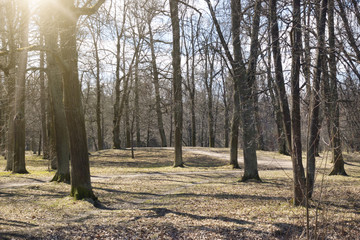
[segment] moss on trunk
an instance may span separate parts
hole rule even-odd
[[[56,172],[55,176],[54,176],[50,182],[59,182],[59,183],[61,182],[69,184],[70,182],[70,173],[62,173]]]
[[[79,187],[72,187],[71,190],[71,194],[70,196],[74,198],[76,200],[89,199],[93,199],[91,200],[97,201],[97,199],[93,192],[91,188],[87,188],[78,186]]]
[[[250,182],[248,181],[262,182],[262,181],[259,176],[258,173],[255,173],[251,174],[244,174],[241,179],[240,182]]]

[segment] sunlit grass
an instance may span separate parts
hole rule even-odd
[[[184,151],[185,168],[173,168],[173,149],[137,149],[133,160],[129,150],[107,150],[91,153],[91,172],[94,177],[92,184],[95,193],[104,208],[97,208],[89,201],[75,201],[69,196],[70,186],[62,183],[37,182],[16,187],[0,188],[0,233],[9,232],[31,236],[63,239],[80,237],[84,234],[90,238],[97,236],[113,236],[117,239],[131,236],[136,239],[172,239],[176,236],[186,239],[298,239],[305,231],[305,208],[291,206],[292,190],[292,170],[274,170],[260,171],[261,183],[250,182],[244,183],[238,182],[243,171],[230,169],[228,159],[208,156]],[[360,204],[360,158],[358,154],[344,155],[347,162],[346,169],[352,176],[327,176],[328,169],[323,166],[317,172],[314,198],[310,203],[310,225],[312,230],[317,225],[318,236],[334,236],[338,239],[353,239],[360,234]],[[46,178],[50,178],[55,173],[47,171],[47,161],[37,156],[27,155],[29,174],[21,175],[0,171],[0,185]],[[258,151],[259,158],[277,158],[278,153]],[[228,149],[214,149],[218,153],[226,153]],[[5,161],[0,159],[0,167],[4,166]],[[319,165],[324,160],[318,159]]]

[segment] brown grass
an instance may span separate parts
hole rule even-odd
[[[291,170],[281,170],[259,171],[264,183],[239,183],[242,171],[230,169],[226,159],[219,159],[185,151],[184,159],[187,166],[183,168],[172,168],[173,149],[138,149],[135,153],[136,158],[132,159],[130,150],[106,150],[91,154],[91,172],[93,176],[93,188],[101,203],[101,207],[94,207],[92,203],[87,201],[74,201],[69,197],[70,185],[42,182],[50,179],[54,172],[47,172],[47,161],[31,155],[27,156],[30,175],[15,175],[0,171],[0,239],[172,239],[298,239],[305,238],[305,209],[301,207],[292,207],[290,203],[292,192]],[[314,199],[311,203],[310,216],[311,235],[324,239],[360,239],[360,154],[346,155],[346,168],[351,177],[338,176],[330,177],[326,175],[330,163],[324,164],[325,160],[319,160],[320,169],[318,173]],[[258,152],[259,157],[277,157],[277,153]],[[5,161],[0,159],[0,169],[4,168]],[[20,182],[24,185],[12,185]],[[217,152],[224,151],[218,148]]]

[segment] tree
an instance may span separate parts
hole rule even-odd
[[[293,203],[296,206],[305,204],[305,179],[304,168],[302,162],[301,126],[300,103],[300,86],[299,82],[300,70],[301,42],[301,0],[293,0],[292,6],[293,8],[293,23],[291,33],[291,53],[292,57],[291,66],[291,78],[290,76],[291,86],[292,105],[291,112],[291,138],[292,136],[291,146],[292,150],[291,155],[293,167],[293,188],[294,192]]]
[[[0,69],[4,72],[6,89],[7,90],[6,99],[6,110],[5,129],[7,130],[6,135],[6,157],[7,161],[5,171],[13,171],[14,149],[14,126],[13,122],[15,111],[15,100],[14,96],[15,90],[15,77],[16,55],[15,32],[15,27],[16,23],[15,19],[16,11],[16,1],[7,1],[4,5],[5,8],[3,18],[6,19],[4,29],[8,34],[2,36],[2,42],[4,46],[8,46],[6,50],[8,50],[8,54],[6,56],[6,61],[0,65]]]
[[[225,50],[225,54],[231,65],[234,83],[234,104],[231,139],[230,162],[234,167],[238,167],[237,159],[238,131],[241,111],[242,126],[244,147],[244,174],[241,181],[246,181],[252,179],[260,181],[257,168],[256,145],[255,115],[254,100],[254,87],[259,45],[258,40],[258,35],[260,27],[260,19],[261,1],[255,1],[254,11],[254,15],[252,23],[250,50],[249,62],[247,70],[246,68],[242,54],[242,50],[240,38],[241,2],[235,1],[231,1],[231,20],[232,24],[231,28],[233,39],[233,44],[234,58],[231,54],[224,38],[219,24],[214,11],[210,3],[210,1],[206,0],[208,6],[222,45]]]
[[[56,7],[50,3],[44,3],[41,15],[41,29],[45,39],[47,67],[48,87],[49,90],[51,115],[53,116],[54,126],[50,131],[53,131],[55,142],[55,150],[57,162],[57,171],[51,181],[70,183],[70,164],[69,159],[70,155],[69,136],[67,126],[65,111],[63,100],[63,90],[61,70],[56,59],[60,54],[60,53],[57,41],[59,32],[58,31],[59,12],[56,11]],[[49,10],[54,8],[53,12]]]
[[[200,24],[201,15],[199,18],[197,23],[194,23],[194,14],[190,14],[190,47],[187,42],[185,24],[183,24],[183,29],[184,45],[186,57],[186,61],[187,75],[186,80],[185,87],[188,92],[190,98],[191,124],[191,146],[196,147],[196,122],[195,101],[196,87],[195,78],[195,74],[196,66],[195,68],[196,52],[196,42],[199,36]]]
[[[99,0],[93,7],[89,8],[85,7],[81,8],[74,7],[74,0],[65,0],[59,2],[61,9],[60,17],[61,21],[60,26],[60,34],[61,56],[64,63],[63,76],[64,96],[64,103],[70,141],[71,176],[71,195],[76,199],[91,198],[96,199],[91,186],[89,160],[83,108],[81,98],[81,92],[78,74],[78,55],[76,45],[76,37],[78,17],[82,15],[92,15],[101,6],[104,0]]]
[[[335,41],[334,18],[334,0],[328,0],[328,21],[329,43],[329,56],[330,78],[330,84],[329,88],[330,92],[328,101],[330,105],[330,136],[332,151],[332,161],[334,164],[332,169],[329,175],[347,175],[344,166],[344,162],[342,152],[340,133],[339,111],[338,96],[337,77],[336,56]]]
[[[46,114],[46,105],[47,98],[45,82],[45,75],[43,70],[40,70],[40,100],[41,120],[41,136],[40,138],[41,144],[39,144],[39,155],[40,153],[40,149],[42,149],[43,155],[43,159],[48,159],[48,142]],[[45,57],[44,51],[40,51],[40,69],[43,69],[44,67],[45,60],[44,55]],[[40,34],[40,40],[41,46],[44,42],[44,38],[43,34]]]
[[[22,48],[21,52],[19,53],[18,66],[15,79],[15,113],[13,121],[14,131],[14,155],[12,173],[28,173],[25,166],[25,92],[26,74],[28,53],[26,49],[29,45],[28,40],[29,16],[28,1],[18,2],[18,6],[20,13],[20,48]]]
[[[157,122],[160,136],[161,140],[161,145],[162,147],[166,147],[167,145],[165,132],[164,128],[162,112],[161,105],[160,86],[159,81],[159,75],[156,61],[155,46],[153,37],[153,33],[151,25],[151,23],[153,16],[150,15],[148,20],[149,36],[149,41],[151,52],[151,61],[153,77],[153,81],[155,92],[155,104],[157,116]]]
[[[320,100],[320,89],[321,73],[323,70],[326,71],[327,69],[322,69],[322,63],[324,60],[324,51],[323,47],[325,44],[325,28],[326,22],[327,4],[327,0],[321,0],[321,8],[318,28],[317,31],[318,38],[316,58],[316,65],[314,75],[313,83],[312,100],[310,110],[310,124],[309,137],[307,157],[307,172],[306,176],[307,192],[307,197],[311,198],[313,190],[315,178],[315,171],[316,165],[315,159],[317,147],[316,143],[320,133],[319,130],[319,122]]]
[[[120,30],[118,24],[116,17],[115,18],[116,43],[116,60],[115,83],[115,96],[114,107],[113,130],[113,148],[117,149],[121,149],[120,132],[120,126],[122,111],[123,111],[126,94],[123,94],[120,101],[120,87],[122,79],[127,80],[128,79],[124,75],[123,78],[120,77],[121,65],[121,40],[125,33],[125,24],[127,8],[126,5],[126,1],[124,1],[123,13],[122,22],[122,26]],[[124,87],[123,91],[126,93],[127,91],[128,81],[124,82]],[[125,73],[125,65],[124,68]],[[125,45],[125,40],[124,43]]]
[[[272,53],[275,69],[276,94],[278,97],[278,101],[279,109],[283,116],[277,116],[278,122],[280,119],[282,120],[281,127],[278,131],[279,131],[280,138],[283,131],[285,134],[286,146],[291,146],[291,122],[290,111],[285,87],[285,83],[283,74],[282,61],[280,52],[279,37],[279,32],[277,16],[277,0],[270,0],[270,26]],[[286,152],[286,149],[283,149],[282,152]],[[276,114],[279,114],[278,110]]]
[[[172,55],[173,77],[173,88],[174,108],[173,106],[174,116],[175,134],[174,138],[175,156],[174,167],[184,167],[182,156],[182,134],[183,116],[182,93],[182,88],[181,65],[180,38],[180,30],[178,12],[178,0],[169,0],[170,6],[171,22],[172,28],[173,46]]]

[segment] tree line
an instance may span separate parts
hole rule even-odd
[[[0,99],[1,151],[6,158],[6,170],[16,173],[27,173],[25,162],[25,150],[31,150],[50,160],[52,169],[58,169],[52,181],[71,182],[71,195],[78,199],[95,197],[91,189],[88,150],[114,149],[150,146],[175,146],[174,167],[184,166],[181,146],[230,147],[229,163],[235,168],[240,168],[238,161],[238,148],[243,148],[244,166],[243,182],[252,179],[261,181],[258,171],[256,150],[276,150],[291,157],[293,165],[294,193],[294,205],[304,205],[306,199],[312,196],[316,170],[316,158],[323,149],[331,149],[333,166],[330,175],[346,175],[342,153],[343,149],[359,151],[360,146],[359,133],[358,88],[360,54],[357,28],[360,22],[360,14],[358,1],[326,0],[288,0],[201,1],[155,0],[121,1],[101,0],[97,1],[49,0],[38,1],[2,0],[0,4]],[[303,164],[303,151],[306,151],[306,168]]]

